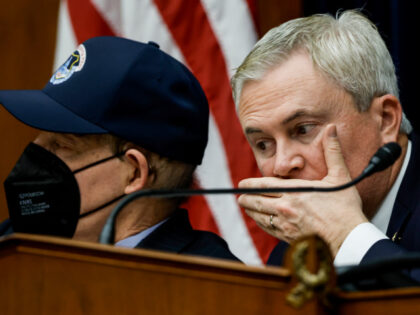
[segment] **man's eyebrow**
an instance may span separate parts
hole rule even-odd
[[[262,130],[257,128],[250,127],[246,127],[248,128],[245,128],[245,134],[246,134],[249,135],[247,134],[258,133],[262,133]]]
[[[306,110],[298,110],[285,119],[280,124],[285,125],[289,123],[298,118],[306,116],[315,117],[322,117],[324,113],[320,112],[310,112]],[[263,133],[263,130],[253,127],[246,127],[245,130],[245,134],[247,135],[255,133]]]
[[[310,114],[306,111],[301,110],[299,111],[298,111],[293,114],[282,121],[283,126],[284,125],[291,122],[292,121],[303,116],[306,116]]]
[[[303,110],[299,110],[297,111],[288,117],[283,120],[282,123],[284,125],[291,122],[296,119],[298,118],[305,117],[316,118],[320,119],[324,117],[328,116],[328,112],[324,110],[313,111]]]

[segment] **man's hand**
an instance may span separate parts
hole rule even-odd
[[[357,190],[354,186],[344,190],[335,192],[307,193],[287,193],[247,194],[242,195],[238,198],[239,203],[264,231],[282,240],[289,242],[309,234],[318,234],[329,244],[334,258],[341,245],[351,230],[361,223],[368,222],[362,211],[362,202]],[[245,179],[238,184],[240,188],[296,187],[311,186],[325,187],[341,185],[351,180],[348,170],[343,157],[335,126],[330,124],[326,129],[322,141],[328,173],[322,180],[317,181],[290,179],[286,180],[272,177],[255,178]]]

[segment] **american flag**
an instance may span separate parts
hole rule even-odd
[[[257,12],[255,0],[86,0],[62,0],[60,6],[56,52],[54,65],[57,69],[78,44],[94,36],[105,35],[120,36],[143,42],[153,41],[159,44],[161,49],[186,65],[193,72],[200,82],[208,98],[211,112],[209,134],[209,142],[202,165],[197,170],[198,187],[205,188],[236,187],[239,181],[244,178],[260,176],[251,151],[242,132],[235,111],[229,80],[235,69],[241,62],[257,40],[255,17]],[[194,228],[212,231],[220,235],[227,241],[232,252],[245,262],[249,264],[259,265],[265,262],[276,241],[261,230],[256,225],[239,207],[234,195],[192,197],[185,206],[189,211],[190,218]]]

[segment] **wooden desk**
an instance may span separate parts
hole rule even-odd
[[[316,294],[299,308],[292,307],[287,301],[288,297],[297,284],[294,268],[254,267],[228,261],[171,254],[147,250],[118,248],[111,246],[51,237],[21,234],[0,238],[0,314],[10,315],[31,314],[53,315],[71,314],[246,314],[420,314],[420,288],[383,291],[346,293],[333,287],[328,298],[334,308],[328,309]]]
[[[211,259],[171,254],[146,250],[117,248],[113,246],[81,242],[59,238],[20,234],[15,234],[0,240],[0,314],[24,314],[160,314],[279,314],[279,310],[287,310],[287,314],[323,314],[316,299],[307,304],[300,310],[296,310],[286,304],[286,297],[291,287],[291,276],[288,270],[281,268],[267,268],[246,266],[240,263]]]

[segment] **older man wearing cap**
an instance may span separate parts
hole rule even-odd
[[[208,122],[208,106],[206,98],[198,82],[186,67],[159,49],[158,45],[151,42],[146,44],[115,37],[97,37],[84,42],[55,73],[43,90],[17,91],[0,91],[0,103],[14,116],[26,124],[42,130],[38,137],[28,145],[4,184],[10,217],[0,227],[0,233],[6,234],[14,231],[72,237],[79,240],[96,241],[109,214],[123,196],[145,188],[155,189],[186,188],[190,186],[194,169],[201,162],[207,142]],[[189,222],[187,212],[178,208],[181,199],[164,199],[142,198],[130,203],[118,217],[115,232],[115,240],[117,246],[146,248],[231,259],[237,259],[229,250],[226,242],[213,233],[193,230]]]

